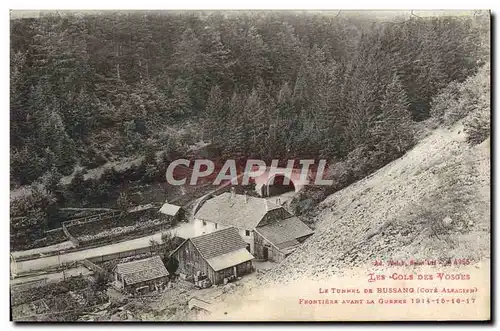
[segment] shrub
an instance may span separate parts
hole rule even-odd
[[[119,209],[123,211],[127,211],[130,206],[130,200],[128,196],[125,192],[121,192],[118,198],[116,203]]]
[[[100,292],[106,290],[108,281],[108,276],[101,272],[98,272],[94,277],[94,281],[92,285],[92,290],[93,288],[94,292]]]
[[[480,102],[478,106],[479,109],[468,117],[464,123],[464,130],[467,136],[467,140],[470,144],[474,145],[478,144],[482,142],[489,137],[491,132],[490,125],[490,115],[489,98],[488,101],[485,95],[484,97],[480,99]]]
[[[449,109],[456,109],[459,107],[460,97],[461,84],[455,81],[453,81],[441,91],[438,95],[434,97],[431,103],[431,108],[430,113],[432,117],[436,119],[439,123],[443,122],[445,114],[447,113]]]
[[[166,268],[170,275],[174,275],[177,270],[179,265],[179,262],[175,257],[171,256],[173,257],[168,258],[163,261],[166,267]]]
[[[489,100],[490,88],[490,65],[487,64],[480,68],[476,75],[470,77],[462,83],[452,82],[437,95],[433,100],[432,105],[431,114],[437,121],[446,125],[450,126],[462,119],[484,107],[486,100]]]
[[[54,214],[56,206],[56,200],[53,194],[47,191],[42,184],[34,184],[29,188],[30,193],[10,201],[10,210],[11,248],[16,249],[25,245],[32,245],[34,241],[40,239],[44,236],[44,231],[47,229],[48,217]]]
[[[174,235],[172,233],[168,232],[164,232],[161,236],[161,241],[164,246],[165,252],[167,254],[171,253],[177,246],[174,239]]]

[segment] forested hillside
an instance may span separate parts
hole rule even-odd
[[[201,140],[213,142],[227,158],[289,159],[303,157],[341,160],[355,150],[378,156],[383,164],[401,155],[413,144],[412,123],[428,118],[431,99],[452,81],[462,82],[489,59],[489,16],[402,18],[390,22],[351,15],[334,15],[288,12],[203,13],[199,12],[107,12],[80,14],[48,14],[36,19],[11,19],[11,183],[16,186],[30,183],[50,170],[69,175],[76,165],[92,168],[122,157],[142,154],[145,149],[182,152],[187,145]],[[183,136],[173,136],[177,128],[184,128]]]

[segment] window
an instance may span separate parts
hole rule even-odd
[[[245,234],[246,236],[250,236],[250,231],[249,230],[245,230]]]
[[[202,221],[203,226],[206,226],[206,221]]]
[[[218,224],[216,222],[214,226],[215,226],[215,230],[216,229],[218,228]]]

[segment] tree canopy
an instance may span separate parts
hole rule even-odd
[[[452,81],[462,82],[489,59],[489,17],[476,16],[411,18],[397,23],[363,17],[296,12],[136,12],[68,13],[46,14],[36,19],[12,19],[11,25],[11,181],[13,185],[29,184],[51,170],[67,176],[78,165],[91,168],[110,160],[141,153],[148,145],[157,150],[165,150],[170,133],[188,123],[198,128],[191,140],[209,140],[219,148],[225,158],[328,158],[341,159],[361,146],[397,155],[413,144],[408,129],[411,123],[428,118],[431,100]]]

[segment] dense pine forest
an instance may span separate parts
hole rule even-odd
[[[212,142],[224,158],[292,159],[301,157],[343,160],[351,153],[376,155],[382,164],[401,155],[415,142],[412,133],[413,124],[429,118],[432,99],[451,82],[463,82],[489,60],[489,16],[484,14],[459,17],[421,17],[414,15],[388,20],[337,13],[263,12],[107,12],[103,13],[49,13],[35,19],[11,19],[11,183],[15,186],[29,184],[50,171],[65,175],[71,174],[77,165],[90,169],[112,160],[144,154],[145,150],[165,151],[167,160],[174,150],[180,155],[191,144],[201,141]]]

